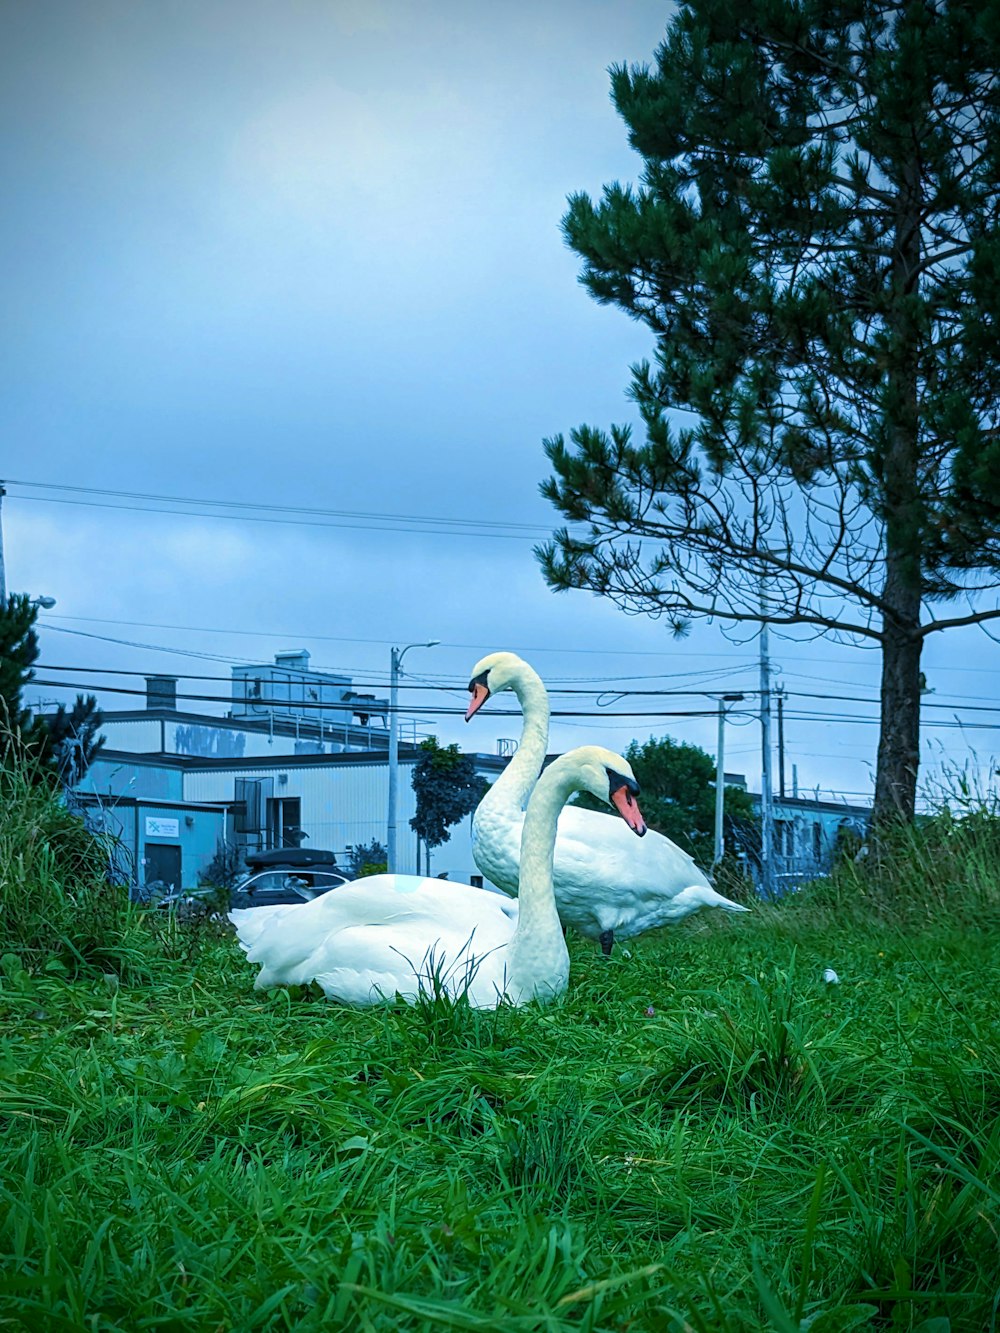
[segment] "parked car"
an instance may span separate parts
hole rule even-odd
[[[310,900],[351,881],[336,869],[335,853],[318,849],[285,848],[279,850],[251,853],[244,857],[249,871],[232,889],[231,906],[235,908],[249,908],[266,905],[291,904]]]

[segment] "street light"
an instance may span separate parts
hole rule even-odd
[[[742,701],[745,696],[741,693],[721,695],[718,700],[718,734],[715,813],[714,846],[713,865],[717,865],[722,859],[724,850],[723,837],[724,791],[724,761],[725,703]]]
[[[41,596],[30,600],[30,604],[45,610],[52,609],[56,604],[56,598],[49,596]]]
[[[402,659],[410,648],[428,648],[439,645],[439,640],[408,644],[400,650],[393,646],[391,651],[389,739],[389,778],[387,836],[387,872],[396,873],[398,774],[398,681]]]

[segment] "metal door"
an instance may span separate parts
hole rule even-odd
[[[179,890],[181,886],[181,849],[179,845],[147,843],[145,845],[145,882],[161,881],[172,890]]]

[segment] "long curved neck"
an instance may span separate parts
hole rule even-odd
[[[558,915],[553,887],[553,865],[558,817],[565,803],[577,788],[572,764],[562,759],[555,761],[539,779],[530,798],[522,830],[519,876],[518,919],[511,945],[512,963],[516,968],[519,961],[534,968],[565,957],[566,948]]]
[[[523,808],[540,774],[548,745],[549,707],[547,692],[541,679],[533,669],[524,663],[510,685],[522,708],[523,726],[518,748],[505,769],[481,803],[488,809],[495,805],[514,806],[519,810]]]

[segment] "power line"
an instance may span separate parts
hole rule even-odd
[[[43,622],[46,628],[57,630],[61,628],[48,622],[61,619],[99,624],[172,630],[191,633],[203,633],[278,639],[304,638],[318,642],[356,643],[390,646],[399,643],[399,638],[374,638],[319,634],[309,630],[275,631],[239,629],[139,621],[102,617],[78,616],[46,613]],[[625,657],[633,656],[662,658],[666,650],[616,650],[521,645],[518,652]],[[442,641],[442,647],[466,649],[484,653],[484,644],[449,641]],[[730,658],[730,654],[717,651],[690,654],[696,658]],[[693,671],[678,674],[695,674]]]
[[[101,675],[144,677],[164,674],[157,671],[113,668],[94,666],[73,666],[49,663],[39,663],[38,667],[42,670]],[[715,698],[718,691],[687,689],[614,689],[615,697],[645,697],[678,696]],[[443,684],[427,681],[421,685],[408,682],[404,687],[411,691],[431,691],[449,693],[465,693],[465,686],[456,682]],[[597,696],[610,691],[597,689],[554,685],[546,689],[549,695],[568,695]],[[177,675],[179,679],[230,683],[233,678],[216,674],[200,674],[184,672]],[[351,679],[351,689],[383,688],[384,681],[358,681]],[[260,664],[266,670],[275,664]],[[97,688],[104,687],[98,682]]]
[[[551,715],[554,719],[569,718],[585,718],[610,722],[620,719],[713,718],[717,715],[715,709],[609,711],[598,709],[553,709]],[[880,718],[845,714],[832,714],[816,712],[796,712],[787,714],[788,719],[830,725],[879,725]],[[923,726],[938,729],[1000,731],[1000,723],[956,720],[925,720]],[[459,708],[425,704],[417,708],[399,707],[399,714],[447,716],[458,716]],[[232,704],[232,697],[184,692],[176,694],[176,698],[192,702]],[[146,690],[115,686],[90,681],[90,688],[113,694],[146,697]],[[53,688],[77,689],[81,682],[44,679],[34,679],[32,685]],[[263,708],[289,708],[288,700],[261,698],[252,701]],[[296,708],[305,710],[337,707],[337,705],[321,701],[296,701]],[[523,716],[520,709],[493,708],[490,714],[494,717]],[[731,716],[753,718],[755,714],[746,710],[733,709]],[[387,708],[378,708],[379,715],[393,711]],[[365,711],[362,707],[351,711]]]
[[[667,688],[617,688],[610,690],[552,684],[547,691],[550,695],[578,695],[599,697],[604,694],[614,694],[614,699],[638,697],[669,697],[673,696],[715,698],[725,688],[721,685],[714,690]],[[163,674],[159,671],[113,668],[97,666],[76,666],[39,662],[39,669],[83,674],[144,677]],[[881,701],[876,697],[794,691],[786,691],[786,698],[815,699],[876,705]],[[954,711],[1000,713],[1000,705],[984,705],[972,703],[944,703],[922,699],[921,708]],[[464,693],[464,685],[458,682],[437,683],[424,677],[415,677],[425,683],[418,684],[408,681],[405,687],[411,691],[432,691],[456,694]],[[177,675],[179,679],[230,683],[233,677],[184,672]],[[384,681],[358,681],[351,679],[352,689],[384,688]],[[808,721],[808,715],[789,713],[789,717]],[[756,695],[759,691],[746,688],[744,695]],[[274,664],[252,664],[267,669]],[[94,688],[104,688],[99,682]]]
[[[635,712],[605,712],[601,710],[552,710],[552,717],[637,718],[715,716],[715,709],[705,710],[684,710],[676,712],[662,710]],[[417,709],[399,706],[396,712],[458,716],[460,711],[454,707],[438,707],[434,705],[424,705]],[[187,701],[232,704],[232,697],[182,692],[174,697]],[[89,682],[90,687],[114,694],[146,697],[146,690]],[[52,688],[77,689],[81,683],[36,678],[30,684]],[[339,705],[321,701],[296,701],[295,709],[332,709]],[[289,700],[262,698],[251,700],[256,706],[288,709]],[[522,716],[521,709],[493,708],[490,716]],[[351,708],[351,712],[364,712],[364,700],[360,700],[358,708]],[[388,708],[378,708],[379,715],[394,711]]]
[[[409,534],[537,541],[541,537],[550,535],[550,530],[539,525],[518,524],[487,520],[465,520],[384,514],[365,515],[359,511],[310,510],[287,506],[274,506],[210,500],[182,499],[165,496],[136,496],[136,498],[162,503],[129,504],[52,495],[18,495],[18,499],[30,502],[51,503],[136,513],[150,513],[236,522],[345,530],[359,530]],[[203,509],[181,508],[183,504],[218,507],[227,506],[238,511],[243,509],[268,510],[304,515],[314,513],[341,515],[339,521],[326,521],[305,517],[268,517],[259,513],[235,512],[218,513]],[[125,495],[130,494],[87,488],[52,488],[57,489],[72,489],[98,495]],[[10,484],[40,486],[46,484],[21,482]],[[523,531],[503,529],[528,529]]]
[[[486,525],[538,533],[550,531],[542,525],[503,520],[490,520],[349,510],[224,499],[205,499],[187,496],[172,496],[156,493],[125,491],[104,488],[8,479],[5,484],[38,489],[176,504],[188,504],[236,509],[374,520],[438,523],[466,527],[479,531]]]
[[[341,522],[323,522],[307,519],[275,518],[246,514],[222,514],[180,509],[110,503],[50,496],[17,496],[23,501],[77,506],[141,514],[157,514],[234,522],[319,528],[338,531],[354,531],[358,530],[388,533],[446,536],[481,539],[506,539],[536,542],[536,537],[526,537],[521,534],[491,530],[485,526],[475,532],[434,526],[412,527],[384,524]]]

